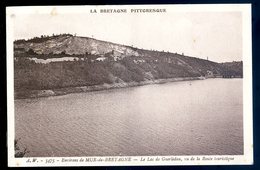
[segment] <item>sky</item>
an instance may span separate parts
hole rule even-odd
[[[164,13],[115,13],[103,14],[101,13],[93,14],[88,11],[82,12],[59,13],[59,9],[46,13],[19,13],[14,16],[14,39],[26,39],[42,35],[49,35],[63,33],[70,33],[79,36],[83,36],[92,37],[98,39],[126,45],[132,45],[135,47],[146,49],[161,50],[172,52],[183,53],[186,55],[206,59],[217,62],[238,61],[242,61],[242,13],[238,11],[236,12],[213,12],[205,11],[185,12],[168,10]]]

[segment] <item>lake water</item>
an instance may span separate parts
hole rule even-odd
[[[194,81],[176,82],[102,91],[72,94],[44,98],[15,100],[15,124],[16,138],[21,138],[20,143],[21,148],[26,146],[30,152],[25,156],[35,156],[39,157],[48,156],[108,156],[175,155],[226,155],[243,154],[243,108],[242,79],[208,79]]]

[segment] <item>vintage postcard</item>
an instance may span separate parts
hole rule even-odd
[[[7,38],[8,142],[8,166],[13,167],[38,166],[90,166],[175,165],[234,165],[253,164],[252,85],[251,16],[251,4],[205,4],[201,5],[112,5],[100,6],[96,5],[84,6],[30,6],[6,7]]]

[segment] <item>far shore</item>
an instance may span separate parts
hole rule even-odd
[[[22,91],[13,93],[15,94],[14,98],[17,99],[36,98],[42,97],[57,96],[64,95],[72,93],[81,93],[94,91],[98,91],[105,90],[122,88],[140,86],[151,84],[160,84],[170,82],[186,81],[197,80],[203,80],[207,78],[203,77],[181,77],[179,78],[160,79],[152,80],[147,80],[139,82],[131,82],[125,83],[127,82],[120,83],[106,84],[90,86],[70,87],[61,88],[57,89],[35,90]],[[213,78],[222,78],[222,76],[218,76],[216,77],[210,77]]]

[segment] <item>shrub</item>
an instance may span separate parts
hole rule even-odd
[[[15,157],[24,157],[26,153],[30,153],[29,152],[26,147],[22,150],[21,149],[18,145],[18,141],[21,139],[19,138],[20,139],[15,139],[14,143],[15,153]]]

